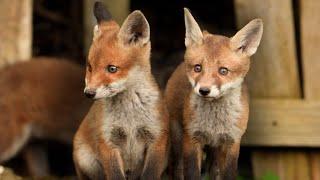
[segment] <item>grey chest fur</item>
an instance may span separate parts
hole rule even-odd
[[[240,140],[242,133],[241,129],[237,126],[237,122],[241,113],[242,109],[240,98],[240,92],[239,92],[221,98],[221,99],[209,101],[197,96],[198,95],[192,94],[190,99],[191,109],[193,112],[190,122],[186,128],[191,136],[201,142],[202,145],[207,145],[216,146],[227,143],[232,143]]]
[[[157,104],[159,96],[158,92],[150,91],[152,92],[142,91],[144,93],[133,91],[125,91],[127,92],[117,95],[106,102],[106,118],[103,127],[106,141],[111,142],[111,145],[120,149],[123,158],[125,169],[131,170],[138,167],[143,161],[144,154],[148,146],[160,133],[161,129],[160,118],[157,109]]]

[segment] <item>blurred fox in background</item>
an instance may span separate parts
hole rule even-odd
[[[84,75],[84,69],[77,65],[65,60],[50,58],[36,58],[29,61],[15,64],[0,70],[0,143],[0,164],[12,158],[26,146],[30,140],[34,138],[41,139],[50,139],[59,141],[64,143],[71,144],[74,134],[85,114],[87,113],[91,103],[88,99],[83,96],[83,90],[84,83],[83,79]],[[46,175],[49,171],[48,166],[41,155],[38,150],[27,153],[31,162],[28,162],[30,173],[35,176],[39,176]]]
[[[241,138],[245,131],[247,126],[248,116],[248,103],[246,87],[243,81],[249,69],[250,63],[250,56],[255,53],[260,42],[263,29],[263,25],[260,19],[253,20],[238,32],[231,38],[202,31],[188,9],[185,9],[185,18],[186,34],[185,41],[186,49],[184,62],[178,67],[169,80],[166,89],[166,99],[170,117],[171,127],[172,154],[171,158],[171,171],[174,175],[175,179],[189,179],[200,179],[202,157],[204,147],[208,148],[206,162],[210,161],[210,174],[212,179],[236,179],[237,165]]]

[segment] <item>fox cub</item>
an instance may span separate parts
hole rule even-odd
[[[63,60],[52,58],[39,57],[25,62],[20,62],[1,69],[0,74],[0,130],[1,134],[0,139],[0,164],[12,158],[23,149],[25,151],[29,141],[34,138],[41,139],[51,139],[60,141],[68,144],[72,144],[73,137],[82,119],[91,106],[91,101],[84,97],[82,93],[84,70],[78,65]],[[47,174],[49,170],[43,159],[42,153],[33,154],[33,151],[27,151],[32,157],[28,163],[30,173],[35,176],[41,176]]]
[[[96,100],[94,104],[80,126],[76,134],[74,141],[74,160],[78,177],[81,179],[149,179],[160,179],[163,171],[166,167],[168,150],[168,134],[169,129],[167,112],[161,97],[160,91],[151,73],[150,60],[150,55],[151,47],[149,38],[150,34],[149,24],[143,14],[139,11],[132,12],[126,19],[121,27],[114,21],[113,21],[101,2],[96,2],[94,6],[94,14],[98,23],[94,30],[94,37],[89,53],[86,74],[86,87],[84,92],[87,96]]]
[[[246,129],[248,118],[248,103],[246,87],[243,83],[244,78],[249,69],[250,61],[250,57],[255,53],[260,42],[263,30],[263,25],[260,19],[253,20],[232,37],[228,38],[224,36],[211,34],[205,31],[203,33],[188,9],[184,9],[186,33],[185,41],[186,49],[184,61],[176,70],[168,81],[165,94],[171,125],[171,131],[172,155],[171,168],[175,179],[196,179],[200,179],[203,154],[203,149],[208,149],[206,162],[210,162],[210,174],[212,179],[236,179],[238,158],[241,138]]]

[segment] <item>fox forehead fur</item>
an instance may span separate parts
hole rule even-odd
[[[142,67],[143,71],[151,71],[150,62],[149,63],[151,45],[150,44],[148,32],[135,32],[130,35],[130,28],[134,28],[131,23],[135,23],[132,19],[128,19],[121,28],[115,21],[110,21],[102,22],[95,27],[93,41],[89,51],[86,75],[86,79],[87,85],[94,87],[105,86],[117,81],[120,80],[126,79],[130,70],[136,67]],[[117,73],[108,73],[106,69],[110,65],[118,67]],[[135,39],[137,35],[139,36],[139,41]],[[146,21],[145,26],[149,27]],[[136,33],[140,33],[142,34],[134,34]]]
[[[230,39],[226,37],[217,35],[213,35],[205,32],[203,42],[201,45],[187,48],[185,55],[185,60],[187,71],[188,76],[196,82],[204,78],[207,82],[210,78],[216,81],[215,83],[220,87],[221,85],[240,77],[243,78],[249,69],[250,62],[249,58],[244,56],[240,56],[234,51],[230,47]],[[223,76],[218,73],[220,67],[226,67],[229,71],[228,76]],[[202,73],[197,73],[192,69],[197,64],[201,64],[203,69]]]
[[[195,92],[199,94],[199,88],[206,88],[211,90],[208,96],[218,98],[228,93],[228,91],[240,86],[249,69],[250,63],[250,56],[255,53],[260,42],[262,34],[262,21],[258,19],[253,20],[249,23],[232,37],[230,38],[224,36],[211,34],[206,31],[202,32],[199,26],[189,11],[185,8],[185,16],[186,34],[185,41],[186,49],[185,56],[186,72],[189,80],[194,89]],[[200,66],[201,70],[194,71],[196,66]],[[221,73],[221,68],[226,73]]]

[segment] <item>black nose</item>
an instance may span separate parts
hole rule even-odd
[[[203,87],[205,88],[201,88],[200,87],[199,92],[201,95],[206,96],[210,93],[210,90],[211,89],[207,88]]]
[[[84,95],[85,93],[86,97],[90,98],[94,98],[96,94],[96,91],[94,90],[85,90]]]

